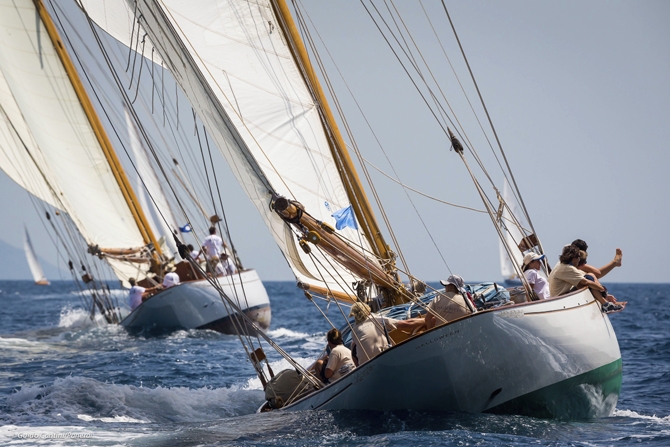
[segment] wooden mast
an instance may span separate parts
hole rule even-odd
[[[303,75],[307,84],[311,87],[317,103],[323,112],[321,116],[324,127],[332,137],[329,141],[331,151],[356,216],[376,255],[385,260],[392,261],[394,256],[385,242],[375,218],[371,207],[340,132],[309,58],[305,47],[294,23],[288,7],[284,0],[272,1],[281,19],[280,24],[285,26],[285,34],[294,45],[289,45],[299,66],[304,68]],[[388,266],[394,271],[394,263]]]
[[[161,256],[161,249],[142,210],[133,190],[109,139],[79,76],[54,23],[41,0],[32,0],[67,74],[95,135],[100,145],[127,204],[134,218],[145,244],[152,244],[158,256]]]

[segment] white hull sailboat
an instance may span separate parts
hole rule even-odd
[[[613,413],[621,387],[622,360],[617,340],[607,315],[603,313],[589,290],[582,290],[566,296],[480,312],[435,328],[398,344],[339,380],[286,407],[292,410],[317,409],[339,410],[345,409],[386,410],[404,409],[436,411],[488,412],[574,419],[584,419],[607,416]]]
[[[28,233],[27,228],[24,228],[25,232],[24,245],[24,250],[26,257],[27,262],[29,266],[35,285],[50,285],[50,283],[46,277],[36,255],[33,247]]]
[[[131,330],[162,329],[207,329],[229,334],[244,333],[252,333],[256,330],[249,324],[247,319],[242,319],[219,297],[219,292],[214,289],[207,279],[185,282],[160,292],[147,300],[121,321],[121,325]],[[232,275],[218,278],[222,291],[242,309],[244,313],[257,327],[264,331],[270,328],[271,312],[267,292],[255,270],[246,270],[237,275]]]
[[[104,9],[96,1],[80,0],[92,20],[129,46],[129,30],[137,25],[155,50],[167,64],[233,170],[238,180],[264,220],[309,301],[318,307],[317,297],[336,304],[344,319],[343,332],[352,331],[345,304],[364,302],[383,313],[398,312],[411,305],[416,312],[426,313],[426,300],[435,297],[435,291],[424,295],[426,284],[410,272],[390,225],[394,248],[387,244],[339,128],[351,129],[342,113],[337,123],[308,54],[318,53],[304,15],[298,14],[299,31],[284,0],[200,2],[177,0],[139,0],[130,6],[121,1],[106,2]],[[579,418],[611,415],[621,387],[621,356],[612,325],[588,289],[548,300],[531,302],[529,284],[524,284],[528,296],[481,310],[426,331],[401,337],[392,331],[386,350],[335,382],[326,386],[312,369],[304,368],[269,337],[243,341],[266,392],[265,410],[337,409],[486,411],[563,418]],[[511,204],[500,194],[476,149],[480,140],[473,140],[457,117],[436,78],[430,79],[427,59],[407,55],[417,43],[399,24],[406,25],[395,8],[383,8],[390,16],[375,23],[389,45],[404,46],[394,52],[441,129],[440,151],[451,146],[456,159],[462,162],[509,257],[520,249],[544,253],[525,207],[524,218],[530,229],[523,228],[510,213]],[[274,375],[262,346],[270,346],[294,368]],[[486,135],[485,147],[503,156],[502,145],[480,125],[473,127]],[[351,134],[349,140],[368,179],[366,164]],[[493,164],[514,180],[506,158]],[[522,235],[513,245],[505,235],[515,226]],[[446,7],[427,19],[449,16]],[[368,182],[379,207],[384,210],[372,182]],[[468,97],[468,113],[479,114]],[[383,30],[389,23],[398,24],[398,28]],[[523,281],[518,262],[513,268]],[[496,133],[489,118],[488,132]],[[423,29],[431,29],[433,24],[423,23]]]
[[[140,191],[132,186],[107,131],[87,90],[94,88],[92,84],[85,86],[74,62],[82,59],[70,55],[69,39],[63,39],[43,2],[30,0],[4,1],[0,2],[0,133],[4,147],[0,154],[0,167],[14,180],[38,199],[58,241],[64,245],[73,279],[90,297],[90,313],[100,312],[108,323],[119,323],[121,318],[119,303],[109,292],[95,259],[100,258],[126,288],[130,277],[149,286],[160,284],[167,266],[178,261],[175,236],[177,224],[168,220],[172,213],[160,188],[151,188],[156,174],[145,167],[137,183],[147,188],[151,200],[141,200]],[[221,293],[234,300],[256,325],[253,331],[267,329],[271,321],[270,303],[265,289],[254,270],[241,270],[240,274],[205,281],[203,272],[173,289],[158,291],[121,322],[125,328],[184,329],[207,328],[232,333],[238,333]],[[124,102],[121,92],[111,88],[105,90],[106,103],[98,98],[98,107],[115,104],[128,115],[131,104]],[[139,138],[133,125],[121,122],[132,147]],[[149,212],[163,217],[158,226],[149,216]],[[135,159],[134,165],[149,166],[148,160]],[[105,109],[105,116],[113,115],[113,111]],[[238,325],[242,332],[247,332],[248,327]],[[142,152],[133,148],[136,158]],[[220,219],[211,221],[214,226]]]

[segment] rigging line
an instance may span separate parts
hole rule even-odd
[[[242,279],[242,267],[237,255],[237,252],[234,245],[229,226],[227,221],[227,217],[221,194],[221,190],[218,183],[218,177],[216,174],[212,157],[212,152],[210,147],[206,129],[203,124],[203,132],[210,160],[210,166],[211,166],[215,184],[215,188],[218,194],[219,204],[221,208],[225,231],[232,250],[237,270],[237,273],[240,280],[240,285],[245,304],[249,307],[248,297]],[[233,281],[233,288],[237,296],[237,290]]]
[[[188,53],[191,58],[197,56],[206,72],[210,77],[218,89],[220,94],[227,102],[238,117],[261,153],[264,155],[266,160],[276,174],[279,172],[270,158],[263,149],[263,147],[256,139],[255,135],[248,127],[245,120],[237,112],[237,111],[219,83],[216,76],[209,70],[208,65],[197,52],[193,54],[184,49],[185,46],[183,41],[187,42],[192,48],[196,48],[190,41],[185,33],[180,26],[178,21],[174,19],[172,12],[169,8],[161,8],[160,12],[165,16],[169,26],[179,30],[180,39],[179,43],[182,50]],[[242,154],[250,167],[268,189],[274,191],[267,178],[263,172],[258,172],[259,165],[246,142],[242,140],[246,151]],[[283,178],[279,175],[279,179],[293,199],[297,198]],[[216,94],[210,86],[210,90],[213,95],[212,102],[224,107]],[[254,159],[254,163],[249,162]],[[203,74],[200,70],[199,75]],[[224,108],[223,112],[227,114]],[[237,136],[241,137],[238,132]],[[194,67],[200,69],[199,67]]]
[[[211,278],[207,278],[208,282],[214,286],[219,291],[221,298],[229,301],[229,303],[236,311],[264,340],[268,344],[295,368],[303,374],[308,380],[313,381],[313,384],[319,388],[323,385],[310,372],[298,363],[283,349],[266,334],[245,314],[242,311],[223,291],[222,289],[218,288],[218,284],[214,283]],[[192,263],[193,267],[202,273],[204,273],[201,267],[194,262],[190,256],[188,256],[187,260]],[[248,348],[244,345],[245,350]]]
[[[136,23],[138,27],[138,36],[139,34],[139,21],[137,15],[138,0],[134,0],[135,5],[133,15],[133,19],[132,23],[133,25],[131,29],[131,36],[129,41],[131,44],[128,49],[128,60],[127,65],[125,71],[127,72],[130,66],[130,60],[132,53],[132,44]],[[83,5],[82,6],[82,10],[84,10]]]
[[[165,125],[166,114],[165,103],[165,92],[164,85],[165,69],[163,65],[163,61],[161,59],[161,66],[162,70],[161,77],[161,90],[162,98],[163,118],[163,128]]]
[[[136,124],[141,123],[129,100],[126,90],[122,88],[120,80],[111,63],[110,58],[90,17],[86,14],[90,27],[98,45],[107,64],[119,91],[126,105]],[[119,135],[115,126],[111,126],[113,130],[132,166],[139,178],[161,219],[169,226],[168,222],[153,196],[148,190],[143,178],[139,174],[138,168],[130,156],[126,147]],[[149,138],[143,126],[138,124],[138,128],[155,159],[158,166],[164,178],[167,178],[166,173]],[[98,103],[103,105],[87,73],[84,69],[83,72],[93,91]],[[73,49],[72,51],[81,67],[82,65],[78,53]],[[102,107],[103,112],[109,121],[112,122],[105,107]],[[168,182],[172,194],[177,197],[176,192],[170,182]],[[65,36],[69,43],[69,35],[64,33]],[[56,14],[57,18],[60,24],[60,17]],[[71,42],[69,47],[73,48]],[[63,28],[61,23],[61,30]]]
[[[377,143],[392,169],[398,178],[399,180],[399,177],[394,167],[378,137],[374,131],[366,116],[348,84],[344,79],[344,77],[338,67],[327,48],[317,29],[313,26],[326,51],[344,83],[358,109],[366,123]],[[425,222],[421,216],[415,204],[405,189],[405,193],[415,212],[421,221],[426,231],[429,235],[435,248],[442,259],[447,269],[449,269],[448,265]],[[356,144],[351,148],[357,155],[362,166],[364,166],[363,162],[370,163],[362,156]],[[408,271],[409,270],[408,266],[404,260],[404,257],[396,241],[396,246],[402,261]],[[383,174],[387,175],[373,165],[372,166]],[[398,180],[398,184],[404,185]],[[380,209],[383,209],[379,202]],[[392,233],[392,228],[388,230]],[[344,122],[343,114],[341,116]],[[316,50],[312,52],[316,54]],[[331,90],[331,96],[333,93]],[[391,180],[395,181],[397,180],[393,179]],[[307,16],[309,18],[308,13]]]
[[[419,93],[431,112],[433,116],[438,121],[438,125],[444,130],[444,126],[437,117],[434,110],[430,106],[428,102],[411,75],[396,52],[393,48],[383,32],[370,12],[364,4],[363,5],[368,14],[371,18],[386,41],[389,47],[398,60],[408,76],[410,80]],[[478,155],[470,145],[466,144],[466,146],[472,154],[480,167],[488,179],[493,184],[492,180]],[[432,98],[435,99],[435,96],[431,89],[428,85],[423,77],[419,71],[419,76],[422,80],[428,89],[430,93]],[[454,123],[447,114],[448,121],[454,124]],[[457,132],[461,134],[457,129],[461,126],[456,126]],[[386,24],[386,23],[382,17],[382,21]],[[491,200],[487,198],[487,200]]]
[[[534,233],[535,231],[534,227],[522,197],[521,196],[519,189],[505,153],[503,149],[497,133],[491,119],[490,115],[486,106],[471,68],[453,23],[450,16],[444,0],[442,0],[442,4],[458,44],[476,90],[483,107],[499,148],[502,155],[518,196],[520,203],[523,208],[525,216]]]
[[[436,202],[455,207],[479,213],[487,213],[487,211],[473,208],[445,201],[434,196],[429,195],[409,186],[385,172],[368,160],[364,159],[367,164],[368,164],[381,174],[401,186],[405,189],[409,190]]]
[[[61,198],[48,178],[42,168],[37,162],[16,128],[13,121],[9,117],[5,109],[0,104],[0,110],[4,116],[6,121],[11,127],[14,132],[15,136],[19,141],[28,155],[55,199],[60,205],[62,209],[66,209]],[[67,244],[55,227],[53,221],[49,219],[54,230],[69,257],[79,259],[82,264],[87,257],[80,252],[78,256],[73,256],[72,250],[76,250],[80,245],[71,230],[68,226],[65,227],[70,240],[70,245]],[[81,237],[83,239],[85,239],[78,228],[76,226],[77,232]],[[36,148],[41,151],[39,147]]]
[[[448,63],[470,108],[484,136],[496,159],[500,165],[500,163],[494,150],[488,134],[484,129],[478,115],[475,111],[469,96],[466,92],[464,87],[451,61],[434,26],[430,17],[424,7],[422,0],[419,0],[419,3],[438,43],[444,56]],[[433,78],[441,93],[444,100],[449,104],[444,93],[439,84],[426,64]],[[450,105],[449,106],[456,119],[458,120]],[[463,126],[459,123],[460,128],[463,129]],[[468,137],[469,144],[472,145]]]
[[[144,55],[145,43],[147,34],[146,33],[143,35],[142,42],[142,51],[140,56],[140,67],[138,75],[137,84],[135,95],[131,103],[133,105],[136,100],[139,92],[141,79],[142,70],[144,65],[143,61],[144,59]]]
[[[151,76],[152,80],[151,99],[151,113],[153,116],[154,112],[154,96],[155,92],[153,87],[155,83],[154,73],[154,69],[155,65],[153,59],[155,49],[152,45],[151,60]]]
[[[365,5],[363,5],[374,24],[375,24],[403,69],[410,79],[410,80],[439,125],[446,134],[444,123],[438,117],[433,109],[428,102],[425,96],[399,56],[384,33],[379,25]],[[444,114],[449,122],[456,128],[459,136],[463,137],[461,131],[457,130],[463,127],[456,124],[450,117],[439,102],[433,90],[428,84],[418,68],[414,67],[432,99],[436,104],[441,115]],[[480,166],[484,171],[486,171],[479,157],[470,144],[466,144],[466,146]],[[393,33],[384,19],[380,16],[381,20],[392,35]],[[394,35],[394,40],[402,50],[402,46]],[[452,113],[456,116],[448,100],[447,103]],[[463,141],[470,141],[466,136]],[[411,59],[409,55],[405,54],[408,59]]]
[[[348,136],[352,142],[354,148],[354,152],[359,160],[359,163],[374,197],[388,231],[392,239],[402,263],[407,268],[406,262],[399,244],[374,184],[362,160],[362,156],[358,150],[354,136],[344,115],[341,105],[338,100],[331,82],[326,72],[323,62],[318,53],[313,39],[304,19],[301,11],[294,5],[296,10],[303,35],[303,40],[309,43],[314,57],[318,65],[332,98]],[[371,228],[370,224],[363,222],[364,228]],[[352,179],[347,177],[346,180],[350,186],[352,183]],[[316,33],[322,43],[323,41],[317,30]],[[356,201],[360,204],[357,197],[353,197]],[[335,153],[340,158],[340,153]],[[326,52],[330,55],[326,47]],[[323,118],[321,122],[326,122]],[[319,110],[320,115],[323,113]]]
[[[490,217],[494,227],[497,232],[499,237],[506,249],[508,256],[513,259],[511,248],[505,238],[502,230],[495,217],[495,211],[487,201],[486,202],[487,197],[483,189],[479,183],[476,177],[470,168],[464,155],[462,152],[456,151],[461,158],[479,194],[482,199]],[[528,296],[532,296],[532,288],[529,284],[527,279],[516,263],[512,263],[517,274],[526,289]]]
[[[139,46],[139,35],[140,37],[139,29],[139,25],[141,17],[141,13],[137,20],[138,22],[138,32],[135,47],[133,51],[133,60],[131,72],[131,76],[130,83],[128,87],[128,89],[130,89],[132,85],[134,77],[135,67],[136,62],[138,54],[137,50]],[[143,41],[146,34],[146,33],[145,32],[143,39]]]

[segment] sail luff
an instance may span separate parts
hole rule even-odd
[[[298,66],[302,68],[302,72],[306,82],[311,88],[318,106],[323,111],[321,115],[325,129],[330,129],[325,133],[333,136],[329,141],[329,145],[346,191],[358,221],[364,228],[364,234],[367,238],[375,254],[381,258],[387,260],[393,259],[388,246],[385,242],[364,189],[352,161],[338,126],[310,60],[303,42],[298,32],[287,4],[284,0],[275,0],[270,3],[275,7],[277,16],[281,18],[280,25],[285,26],[284,33],[292,44],[290,47]]]
[[[55,49],[70,80],[87,118],[104,154],[126,202],[135,220],[138,229],[146,244],[153,244],[157,254],[161,256],[161,250],[145,215],[124,171],[100,120],[69,55],[57,29],[44,5],[42,0],[33,0],[36,9],[45,27]]]

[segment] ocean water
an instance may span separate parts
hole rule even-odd
[[[167,334],[129,335],[123,328],[91,321],[81,307],[81,297],[70,282],[57,282],[48,287],[35,286],[30,282],[0,280],[0,445],[97,446],[336,445],[389,446],[587,446],[670,445],[670,306],[670,284],[608,284],[609,290],[620,299],[630,301],[625,311],[610,316],[621,346],[624,367],[622,392],[614,416],[603,419],[571,422],[484,414],[397,412],[330,412],[326,411],[254,413],[263,402],[263,390],[236,337],[209,331],[180,331]],[[304,365],[312,362],[324,346],[327,326],[316,309],[291,282],[266,282],[272,304],[273,320],[269,334]],[[283,369],[288,364],[276,355],[270,355],[274,372]],[[340,314],[335,305],[325,310],[331,317]],[[123,291],[117,291],[119,299],[124,300]]]

